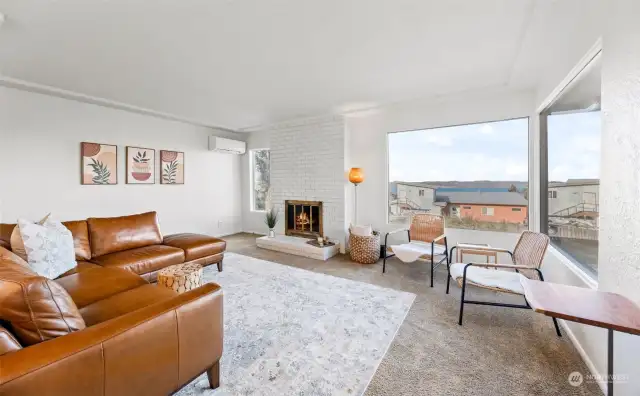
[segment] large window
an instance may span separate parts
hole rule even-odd
[[[252,171],[251,178],[251,200],[252,210],[259,211],[263,211],[268,209],[269,203],[270,175],[270,154],[269,150],[264,149],[262,150],[251,150],[250,155],[251,167]]]
[[[388,134],[389,176],[388,217],[390,223],[405,223],[413,213],[432,213],[445,216],[446,227],[512,232],[519,232],[528,228],[528,118]]]
[[[589,112],[567,113],[548,116],[548,127],[547,138],[548,156],[547,225],[552,244],[568,255],[593,274],[597,274],[598,244],[599,193],[601,117],[600,110]]]
[[[586,67],[564,88],[559,96],[541,116],[541,147],[547,158],[546,168],[544,162],[541,174],[544,188],[541,192],[544,204],[541,228],[549,235],[553,245],[589,274],[596,276],[598,269],[600,174],[601,116],[600,110],[601,90],[601,74],[600,55],[596,55]]]

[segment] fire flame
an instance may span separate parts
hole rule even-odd
[[[307,213],[303,211],[297,216],[296,217],[296,226],[300,226],[304,232],[305,225],[306,225],[310,224],[310,220],[308,215]]]

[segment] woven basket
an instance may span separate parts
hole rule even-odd
[[[372,264],[377,262],[380,257],[380,235],[362,236],[358,236],[350,233],[349,237],[350,255],[353,261],[364,264]]]

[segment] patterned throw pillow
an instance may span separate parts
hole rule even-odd
[[[60,222],[47,218],[42,225],[23,220],[18,221],[22,238],[27,256],[27,261],[31,269],[39,275],[50,279],[54,279],[73,268],[77,265],[75,258],[75,253],[73,239],[71,232]]]
[[[10,243],[12,252],[17,255],[24,260],[27,261],[27,255],[24,247],[24,243],[20,231],[20,227],[18,223],[14,228],[10,237]],[[51,214],[50,212],[42,219],[35,224],[42,225],[48,219]]]
[[[372,234],[372,226],[370,225],[365,225],[367,226],[361,225],[350,225],[350,232],[355,235],[358,236],[371,236]]]

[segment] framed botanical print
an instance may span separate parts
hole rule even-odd
[[[117,146],[113,145],[85,142],[81,142],[81,184],[86,185],[113,185],[117,184]]]
[[[160,150],[161,158],[160,166],[161,174],[161,184],[184,184],[184,170],[185,160],[183,152]]]
[[[155,175],[156,171],[155,156],[156,151],[154,149],[126,146],[126,184],[155,184]]]

